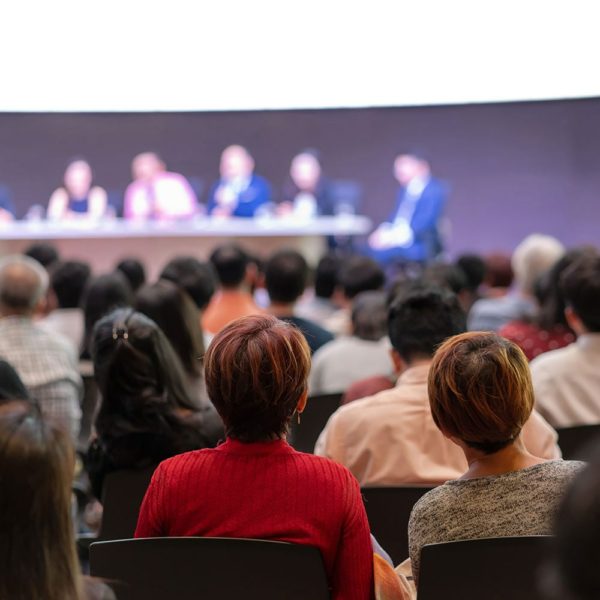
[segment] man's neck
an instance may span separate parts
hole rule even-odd
[[[270,314],[274,316],[279,318],[284,317],[291,317],[294,313],[294,309],[295,303],[289,303],[271,302],[267,310]]]

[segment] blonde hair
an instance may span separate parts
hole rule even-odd
[[[516,281],[523,292],[532,294],[537,280],[546,272],[564,255],[565,249],[562,243],[554,237],[540,234],[532,234],[525,238],[515,249],[512,256],[511,263]]]

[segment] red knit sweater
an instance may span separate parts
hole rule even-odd
[[[297,452],[284,441],[261,443],[244,443],[230,439],[216,448],[186,453],[164,461],[155,472],[141,507],[135,537],[182,536],[234,537],[276,540],[315,546],[321,551],[333,598],[337,600],[367,600],[373,597],[373,562],[368,523],[357,482],[346,468],[326,459]]]

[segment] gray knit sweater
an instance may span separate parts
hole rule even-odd
[[[570,481],[583,466],[583,462],[552,460],[520,470],[499,475],[470,479],[449,481],[424,495],[413,508],[409,522],[409,549],[414,579],[418,580],[419,562],[421,549],[424,545],[451,541],[492,537],[502,537],[552,534],[553,517],[564,492]]]

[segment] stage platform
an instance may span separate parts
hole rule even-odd
[[[89,262],[96,274],[112,270],[118,261],[126,257],[137,257],[146,264],[149,279],[156,277],[164,264],[176,255],[192,255],[204,261],[216,245],[229,241],[235,241],[260,257],[265,258],[276,249],[284,247],[294,248],[302,252],[311,264],[315,264],[326,248],[326,236],[358,236],[368,234],[373,227],[368,217],[352,215],[341,215],[336,217],[321,217],[308,221],[288,218],[238,219],[196,218],[181,222],[142,222],[115,220],[94,223],[82,221],[55,223],[43,221],[18,221],[0,225],[0,251],[3,255],[21,252],[32,243],[46,241],[55,245],[64,259],[80,259]]]

